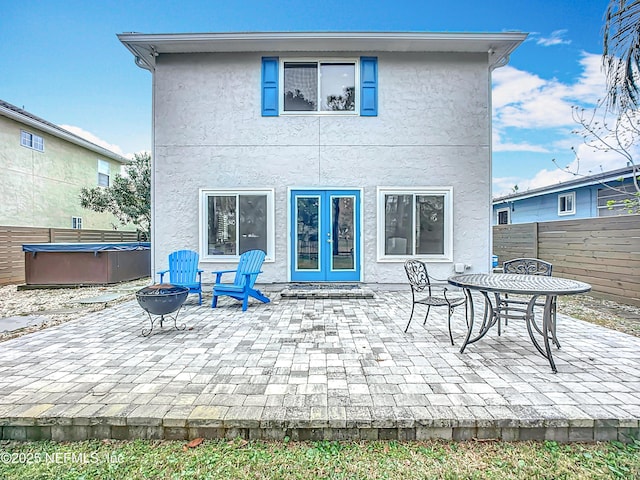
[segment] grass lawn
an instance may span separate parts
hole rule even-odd
[[[490,441],[484,442],[319,442],[305,443],[283,442],[247,442],[239,439],[232,441],[204,441],[199,446],[187,447],[186,442],[170,441],[92,441],[73,443],[36,442],[32,443],[0,442],[0,479],[11,479],[217,479],[426,479],[569,479],[640,478],[640,440],[629,443],[568,444],[524,442],[511,443]]]

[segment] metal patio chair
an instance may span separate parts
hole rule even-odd
[[[503,263],[503,273],[548,276],[552,276],[552,264],[542,260],[534,258],[517,258]],[[526,300],[515,298],[509,298],[506,294],[503,296],[498,296],[499,306],[505,310],[505,325],[508,325],[508,318],[526,319],[527,312],[525,307],[530,303]],[[554,299],[551,306],[551,317],[553,321],[551,331],[552,340],[556,347],[561,348],[556,336],[556,311],[557,309],[556,300]],[[536,302],[534,306],[545,307],[545,302]],[[537,327],[534,321],[533,325]],[[509,312],[516,312],[515,314]]]
[[[448,314],[448,327],[451,344],[454,345],[451,327],[451,317],[455,308],[456,307],[464,304],[466,313],[466,298],[454,296],[447,294],[449,285],[446,281],[437,279],[430,277],[425,263],[419,260],[410,259],[405,262],[404,267],[411,287],[412,299],[412,309],[410,318],[405,329],[405,333],[408,331],[414,312],[416,304],[421,304],[426,306],[427,310],[423,324],[426,324],[431,307],[446,307]]]

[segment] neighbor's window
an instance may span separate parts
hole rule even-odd
[[[255,249],[263,250],[269,258],[273,255],[274,233],[273,190],[256,190],[254,191],[202,191],[202,204],[203,256],[217,258],[236,257],[247,251]]]
[[[282,61],[282,105],[281,111],[293,113],[309,112],[356,113],[356,95],[357,61]]]
[[[44,140],[41,136],[35,135],[26,131],[21,130],[20,142],[22,146],[36,150],[42,152],[44,151]]]
[[[380,189],[378,191],[379,225],[378,250],[380,259],[401,259],[410,256],[419,256],[428,258],[445,260],[450,259],[452,248],[452,188],[424,189]]]
[[[510,223],[510,211],[507,207],[507,209],[503,209],[497,210],[497,224],[500,225],[505,225]]]
[[[630,178],[627,180],[631,183],[623,184],[609,188],[602,188],[597,190],[597,206],[598,216],[613,216],[631,214],[637,213],[631,206],[637,197],[635,188]]]
[[[575,214],[575,192],[571,192],[571,193],[559,195],[558,198],[558,215],[568,215]]]
[[[98,160],[98,186],[109,187],[110,181],[110,166],[108,162],[103,160]]]
[[[82,229],[82,218],[80,217],[72,217],[72,224],[71,228],[74,229]]]

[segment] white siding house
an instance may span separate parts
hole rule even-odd
[[[406,257],[424,258],[435,277],[452,274],[456,263],[466,264],[471,271],[486,271],[490,268],[491,211],[491,70],[508,62],[509,55],[527,36],[520,33],[473,34],[439,33],[213,33],[209,34],[121,34],[118,39],[134,54],[137,65],[153,73],[153,268],[165,267],[170,251],[186,248],[200,252],[200,265],[206,271],[233,267],[242,251],[258,247],[268,254],[259,282],[336,281],[376,283],[399,283],[407,281],[402,266]]]

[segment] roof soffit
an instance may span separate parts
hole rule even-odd
[[[258,52],[272,53],[287,52],[358,52],[364,53],[383,52],[445,52],[488,53],[488,66],[494,68],[507,64],[510,53],[527,37],[525,33],[446,33],[332,32],[307,33],[303,32],[289,32],[287,33],[211,33],[189,34],[152,34],[126,33],[118,35],[119,40],[133,53],[138,66],[151,70],[155,68],[155,59],[159,54],[178,53]]]

